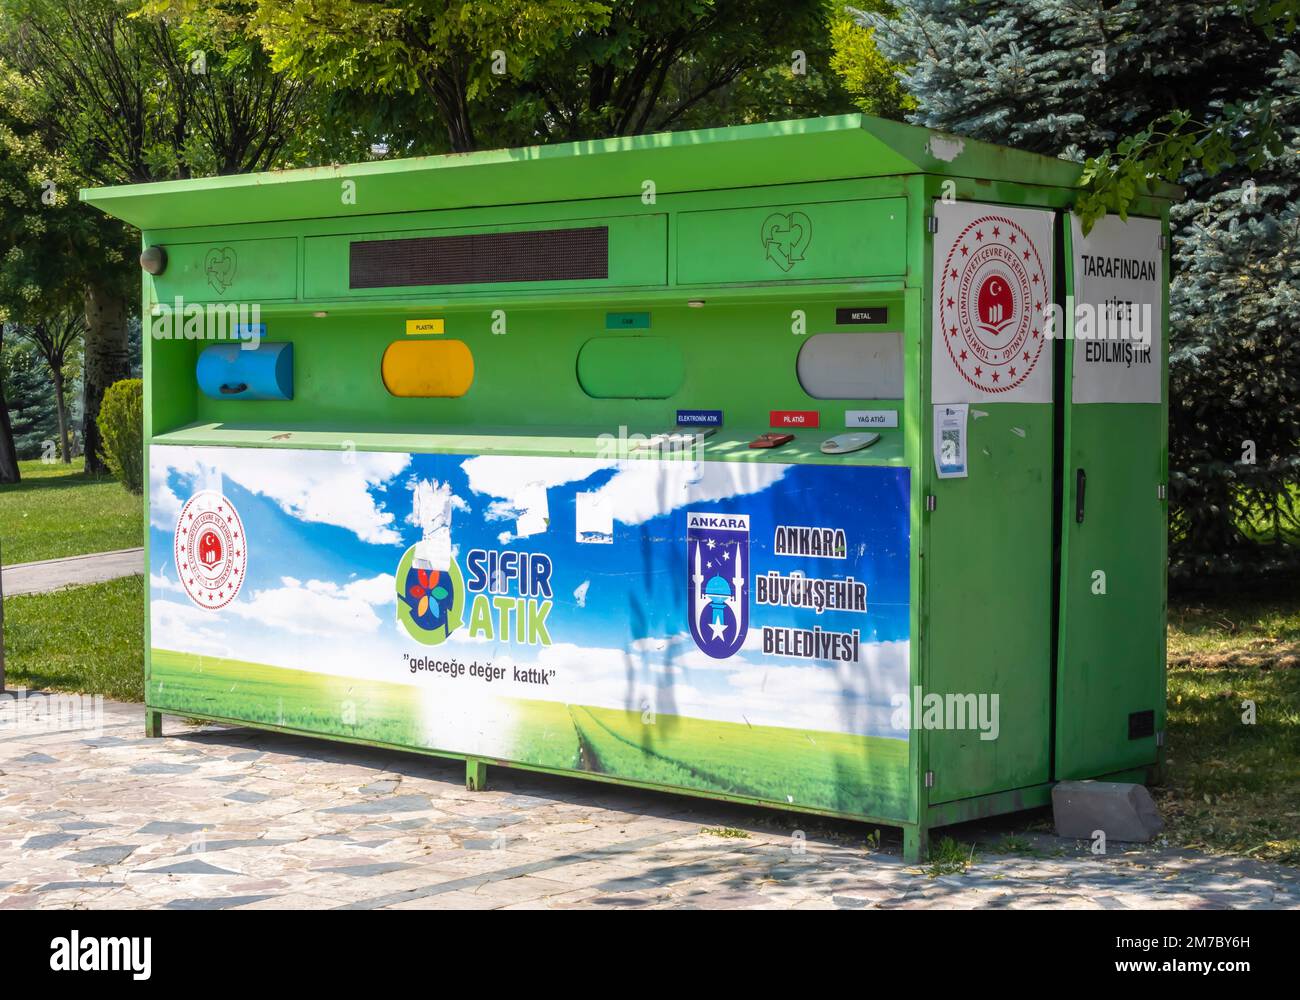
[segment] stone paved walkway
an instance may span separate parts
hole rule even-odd
[[[967,874],[935,876],[901,862],[896,838],[869,850],[864,827],[804,818],[805,847],[783,814],[493,768],[489,792],[466,792],[460,763],[242,729],[191,725],[169,717],[164,740],[144,740],[140,705],[105,704],[102,732],[23,733],[0,725],[0,908],[568,908],[572,907],[811,908],[1294,908],[1300,906],[1300,872],[1290,868],[1166,849],[1118,850],[1096,859],[1079,844],[1041,833],[1017,833],[1014,854],[982,843]],[[996,828],[956,828],[955,837],[998,841],[1008,831],[1034,825],[1024,817]]]
[[[7,597],[52,591],[74,584],[78,586],[104,582],[122,577],[142,574],[144,570],[143,547],[4,566],[0,573],[0,590]]]

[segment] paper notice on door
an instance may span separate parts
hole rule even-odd
[[[1079,217],[1071,215],[1074,302],[1070,324],[1073,347],[1071,391],[1073,403],[1161,403],[1164,367],[1163,312],[1165,280],[1161,220],[1130,217],[1126,222],[1113,215],[1099,220],[1086,238]]]
[[[941,479],[967,477],[967,445],[968,404],[934,404],[933,438],[934,456],[937,477]]]

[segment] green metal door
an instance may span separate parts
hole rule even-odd
[[[1076,218],[1066,229],[1066,327],[1072,339],[1064,345],[1060,607],[1055,703],[1055,778],[1062,779],[1091,777],[1154,764],[1164,728],[1165,675],[1164,658],[1166,523],[1166,267],[1160,220],[1132,219],[1126,224],[1113,217],[1104,219],[1084,238]]]
[[[928,540],[924,561],[927,584],[926,656],[922,690],[912,692],[912,708],[928,742],[928,803],[937,804],[1039,784],[1050,780],[1054,437],[1052,382],[1054,344],[1045,335],[1042,290],[1054,287],[1052,251],[1055,218],[1049,210],[970,201],[936,202],[933,209],[930,369],[930,409],[926,414],[933,511],[927,514]],[[966,471],[958,476],[941,475],[934,423],[953,406],[967,406]],[[987,703],[993,727],[970,725],[971,714]],[[928,706],[936,709],[934,719],[926,721]]]

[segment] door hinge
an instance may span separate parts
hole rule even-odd
[[[1167,488],[1166,484],[1157,484],[1157,500],[1165,500],[1167,497]]]
[[[925,771],[925,788],[933,788],[935,785],[935,772],[931,770]]]
[[[925,508],[927,511],[932,512],[936,510],[937,500],[935,495],[931,494],[926,496],[925,503]]]
[[[1167,237],[1162,233],[1159,238],[1159,249],[1164,250],[1168,248],[1168,242]]]
[[[927,218],[927,228],[928,232],[933,234],[938,232],[938,220],[936,216],[931,216]]]
[[[1155,743],[1157,747],[1163,747],[1165,744],[1165,731],[1158,731],[1155,735]]]

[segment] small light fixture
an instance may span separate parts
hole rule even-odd
[[[688,301],[688,306],[692,308],[703,308],[705,305],[705,300],[693,299]]]
[[[315,311],[312,315],[316,318],[325,318],[329,315],[327,311]]]
[[[153,246],[142,252],[139,258],[140,265],[145,272],[155,276],[161,275],[165,271],[167,264],[167,255],[163,246]]]

